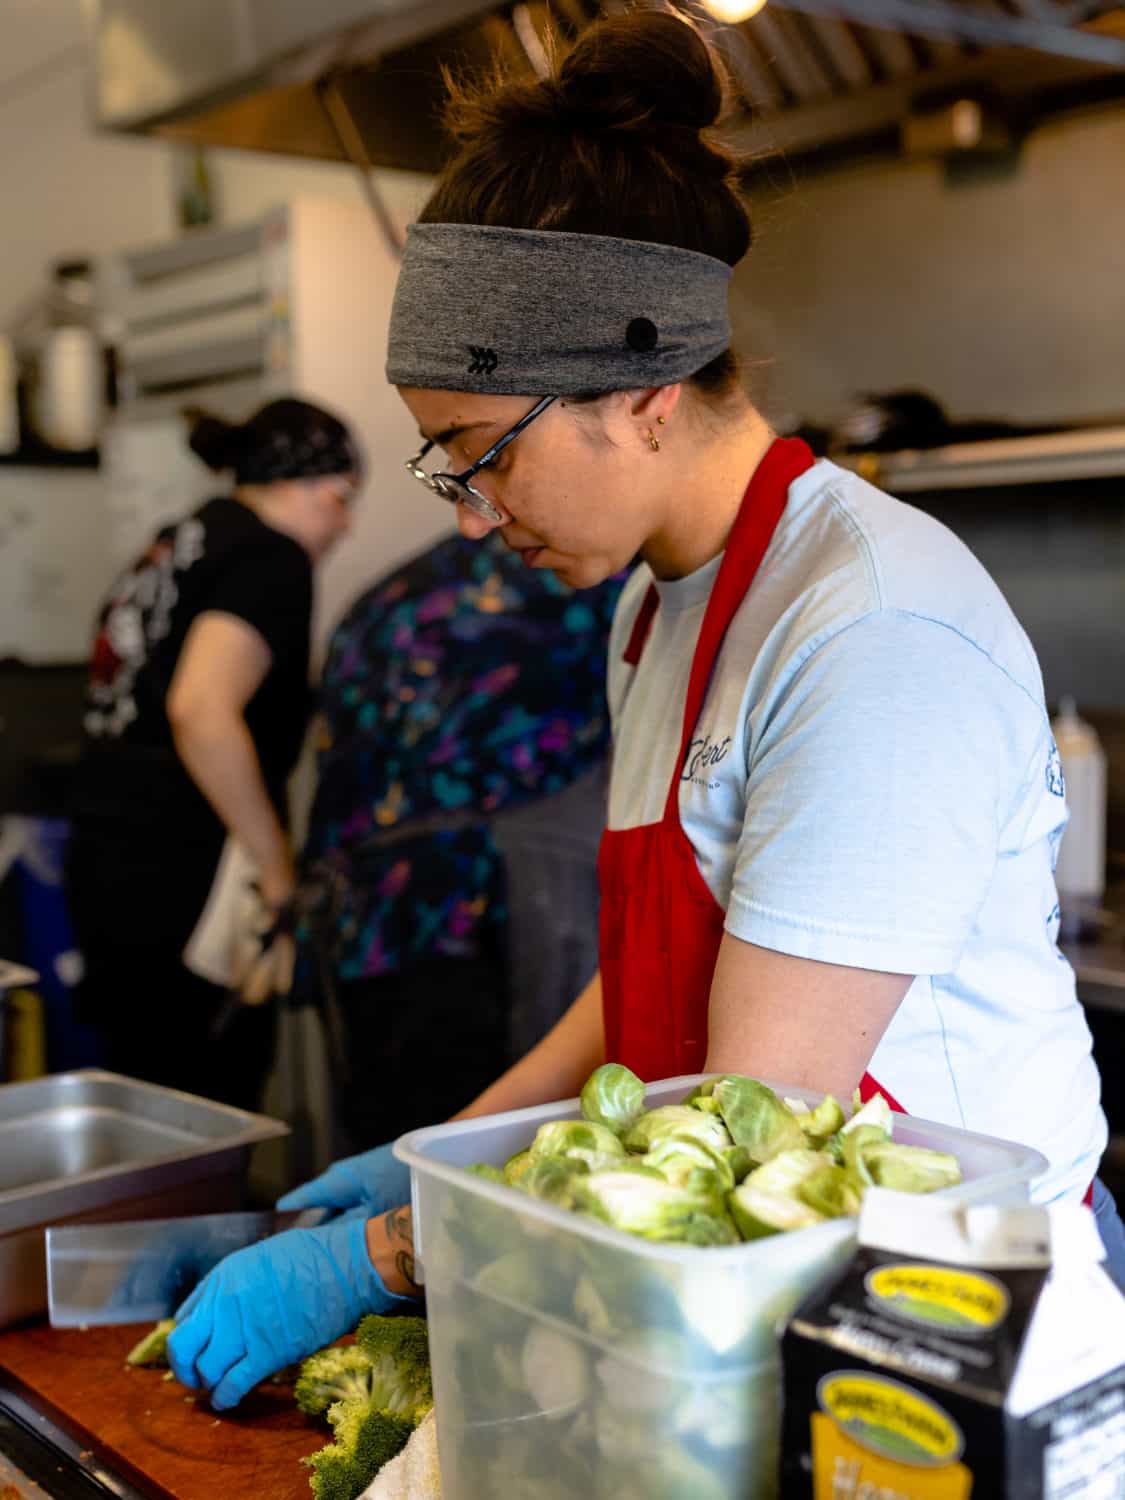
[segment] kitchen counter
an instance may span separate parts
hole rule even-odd
[[[309,1421],[295,1408],[289,1384],[267,1384],[251,1393],[234,1413],[220,1415],[159,1370],[127,1368],[123,1360],[144,1330],[143,1325],[59,1331],[38,1323],[0,1333],[0,1386],[15,1393],[15,1405],[41,1415],[68,1437],[77,1461],[68,1464],[60,1456],[57,1483],[45,1491],[55,1497],[127,1494],[141,1500],[290,1500],[309,1500],[309,1473],[300,1461],[330,1440],[327,1430]],[[0,1465],[3,1460],[3,1431],[0,1427]],[[114,1475],[125,1482],[121,1490],[115,1489]]]

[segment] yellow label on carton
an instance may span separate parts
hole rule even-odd
[[[824,1376],[818,1384],[818,1404],[851,1439],[870,1452],[919,1468],[931,1468],[957,1461],[965,1447],[959,1426],[935,1402],[896,1380],[858,1372],[840,1372]]]
[[[940,1266],[904,1264],[882,1266],[865,1277],[865,1287],[869,1296],[897,1317],[947,1333],[984,1334],[996,1328],[1006,1317],[1010,1303],[1009,1294],[1001,1283],[986,1275]]]
[[[909,1467],[892,1459],[880,1457],[861,1447],[838,1428],[831,1417],[816,1411],[811,1417],[814,1500],[969,1500],[973,1483],[970,1471],[959,1462],[928,1469]]]

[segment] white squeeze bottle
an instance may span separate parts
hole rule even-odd
[[[17,390],[18,373],[16,359],[11,340],[0,333],[0,454],[9,455],[19,450],[20,442]]]
[[[1058,716],[1051,725],[1062,765],[1069,818],[1061,843],[1055,873],[1055,880],[1064,914],[1069,903],[1076,916],[1079,908],[1099,904],[1104,894],[1107,791],[1106,786],[1106,756],[1094,728],[1078,716],[1074,699],[1066,696],[1060,700]]]

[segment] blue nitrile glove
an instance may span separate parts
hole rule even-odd
[[[282,1196],[276,1205],[279,1210],[296,1210],[324,1206],[335,1213],[362,1206],[370,1218],[410,1202],[410,1169],[393,1157],[392,1143],[387,1143],[363,1153],[342,1159],[332,1165],[323,1173]]]
[[[230,1254],[206,1276],[176,1312],[176,1326],[168,1340],[168,1360],[177,1379],[186,1386],[211,1390],[211,1404],[217,1411],[232,1408],[260,1381],[352,1331],[365,1314],[417,1310],[417,1300],[388,1293],[370,1260],[365,1242],[365,1217],[357,1216],[312,1229],[294,1228]]]

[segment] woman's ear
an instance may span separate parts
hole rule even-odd
[[[680,403],[683,387],[681,381],[671,385],[636,389],[627,392],[630,403],[630,412],[634,420],[650,426],[654,423],[666,424]]]

